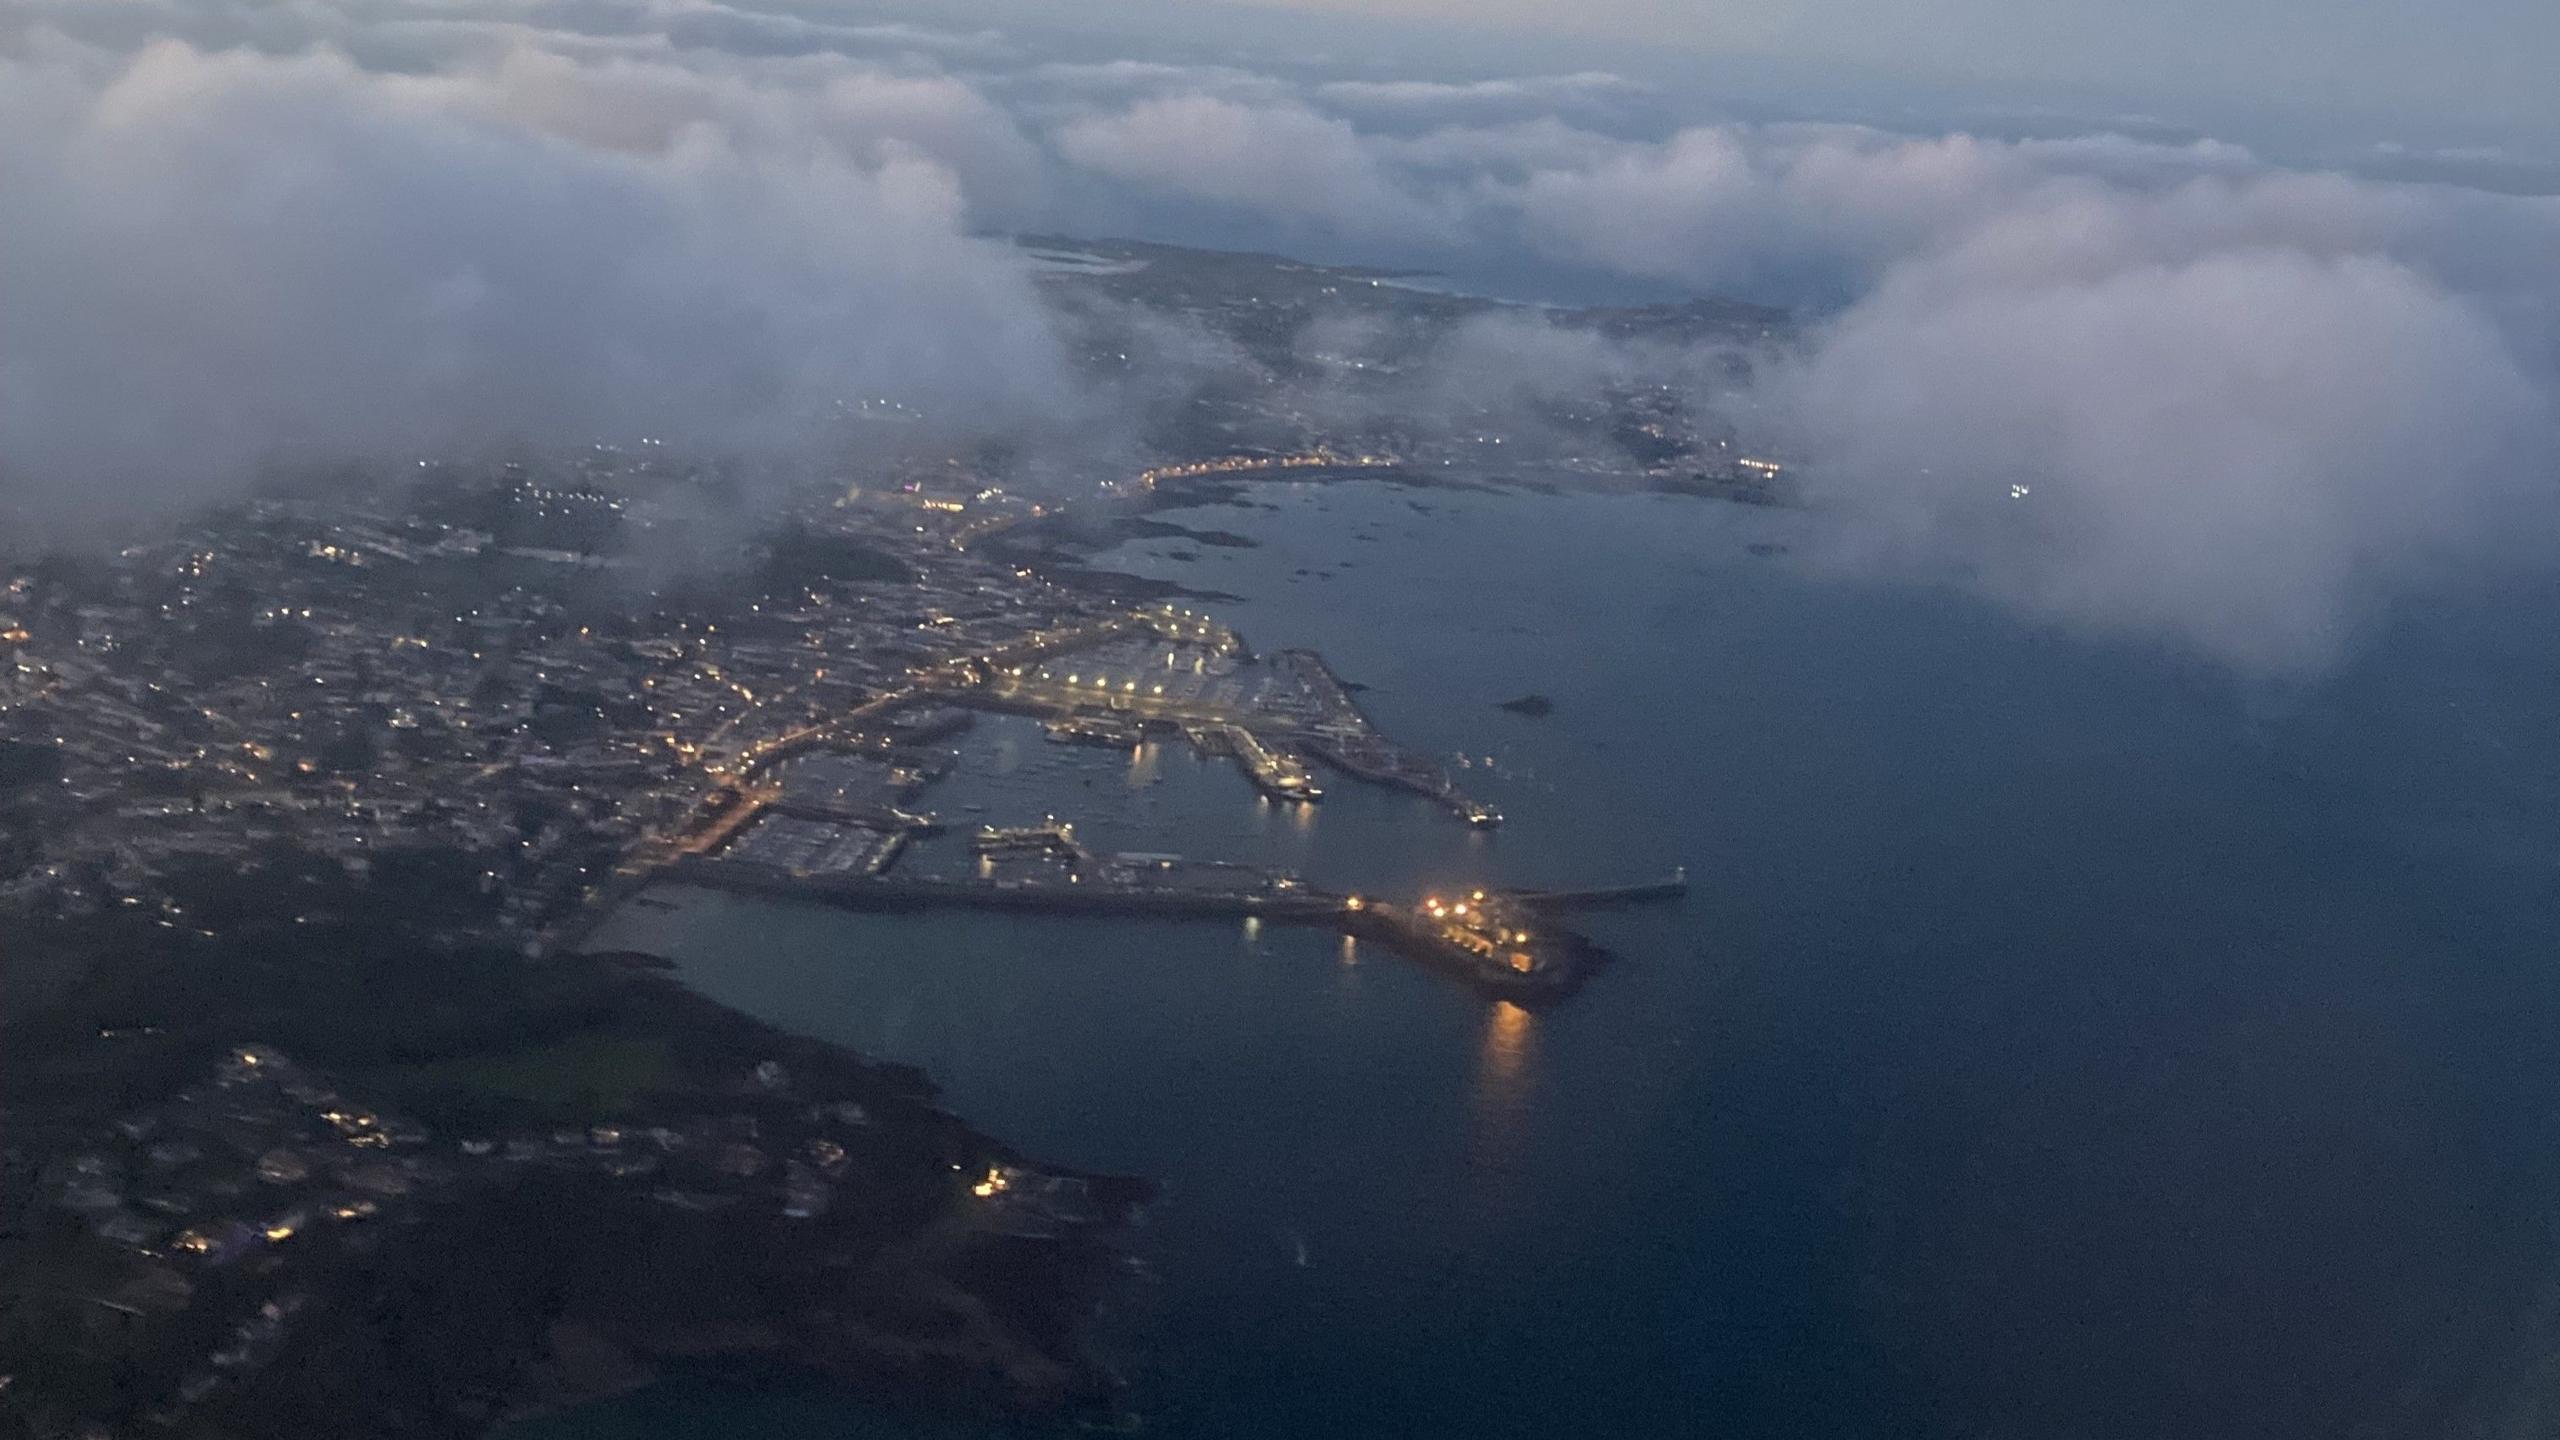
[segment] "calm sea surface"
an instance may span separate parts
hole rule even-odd
[[[1261,487],[1251,503],[1173,517],[1256,537],[1254,550],[1141,541],[1112,562],[1246,598],[1214,608],[1260,647],[1320,647],[1392,734],[1450,756],[1511,824],[1480,836],[1423,803],[1337,779],[1313,814],[1294,818],[1176,746],[1127,753],[1049,746],[1024,722],[984,722],[929,805],[958,823],[1070,816],[1094,845],[1252,860],[1371,890],[1467,881],[1595,883],[1690,867],[1685,903],[1587,920],[1625,958],[1570,1004],[1529,1015],[1378,953],[1308,932],[972,915],[863,916],[678,891],[676,911],[630,910],[598,942],[661,950],[707,993],[773,1021],[928,1068],[958,1112],[1037,1156],[1164,1182],[1138,1249],[1151,1266],[1106,1321],[1149,1434],[1182,1437],[1631,1435],[2109,1437],[2503,1433],[2560,1347],[2551,1251],[2559,1188],[2559,686],[2542,593],[2399,614],[2331,679],[2273,691],[2165,652],[2024,625],[1950,592],[1807,576],[1780,547],[1821,521],[1677,499],[1426,491],[1369,483]],[[742,1440],[971,1434],[833,1394],[696,1378],[518,1429],[513,1440]],[[1544,720],[1495,708],[1532,690],[1556,701]]]

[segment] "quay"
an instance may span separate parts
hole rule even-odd
[[[1145,870],[1134,881],[1105,879],[1037,882],[910,878],[842,872],[803,874],[738,860],[688,856],[671,863],[660,877],[666,881],[764,897],[830,904],[856,910],[898,912],[956,908],[1022,913],[1143,917],[1192,920],[1246,919],[1327,929],[1374,943],[1464,981],[1488,996],[1524,1002],[1560,999],[1573,993],[1609,957],[1602,948],[1577,934],[1541,925],[1533,938],[1502,897],[1473,891],[1474,903],[1429,898],[1411,906],[1304,888],[1286,877],[1264,877],[1259,885],[1201,889],[1147,883]]]
[[[1513,902],[1537,910],[1548,912],[1602,908],[1680,898],[1686,895],[1688,887],[1685,866],[1680,866],[1658,880],[1625,885],[1568,889],[1512,889],[1502,893]]]
[[[1308,749],[1335,767],[1366,781],[1407,789],[1431,799],[1480,829],[1502,824],[1501,813],[1465,794],[1438,762],[1388,742],[1317,651],[1291,648],[1276,655],[1276,663],[1306,687],[1327,719],[1311,727],[1304,738]]]
[[[1293,803],[1314,803],[1323,794],[1303,758],[1283,745],[1268,745],[1239,723],[1220,726],[1185,725],[1184,732],[1201,754],[1225,754],[1236,759],[1255,788],[1271,799]]]

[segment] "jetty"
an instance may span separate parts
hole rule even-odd
[[[1236,919],[1326,929],[1373,943],[1460,979],[1487,996],[1529,1003],[1569,996],[1610,957],[1605,950],[1577,933],[1525,920],[1529,903],[1481,890],[1448,901],[1433,896],[1408,904],[1304,887],[1291,876],[1166,856],[1133,856],[1061,879],[1005,880],[904,877],[841,871],[805,874],[745,860],[687,856],[672,863],[662,875],[668,881],[739,893],[883,912],[965,909],[1044,914],[1203,920]]]
[[[1683,898],[1689,890],[1685,866],[1678,866],[1657,880],[1629,884],[1568,889],[1514,889],[1503,892],[1514,903],[1545,912],[1608,908]]]

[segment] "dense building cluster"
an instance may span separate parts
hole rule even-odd
[[[749,575],[694,594],[679,577],[637,574],[653,533],[682,526],[702,497],[685,481],[590,463],[574,485],[516,467],[471,483],[444,478],[387,501],[265,500],[101,562],[46,561],[8,578],[0,654],[0,792],[21,816],[0,856],[0,906],[54,917],[136,908],[173,930],[216,932],[219,917],[189,910],[185,872],[235,868],[262,848],[291,843],[362,873],[387,864],[434,867],[503,929],[529,936],[605,880],[620,857],[686,818],[733,773],[800,731],[904,686],[913,670],[962,652],[994,648],[1100,607],[951,543],[997,502],[927,509],[909,489],[798,506],[775,535],[706,558]]]
[[[178,933],[222,930],[183,882],[289,843],[363,874],[385,865],[430,871],[452,895],[455,922],[530,938],[795,738],[967,655],[1038,653],[1030,638],[1120,613],[1107,600],[1047,583],[992,543],[1081,500],[1270,473],[1385,466],[1606,474],[1625,482],[1767,500],[1780,496],[1783,466],[1750,457],[1668,377],[1624,378],[1537,400],[1406,404],[1402,388],[1448,360],[1452,335],[1522,308],[1405,285],[1383,274],[1126,243],[1040,245],[1061,258],[1048,283],[1089,367],[1107,376],[1144,358],[1136,317],[1174,318],[1232,342],[1231,362],[1190,378],[1145,439],[1173,463],[1069,479],[1004,448],[801,480],[788,499],[676,460],[660,441],[465,472],[422,460],[413,485],[353,491],[334,483],[246,505],[105,558],[51,560],[0,573],[0,801],[18,822],[0,830],[0,913],[73,917],[128,908]],[[1780,318],[1745,306],[1698,305],[1538,313],[1542,324],[1625,342],[1762,344]],[[1344,735],[1325,757],[1385,778],[1398,768],[1363,735]],[[913,430],[917,416],[863,414],[859,423]],[[1008,492],[1016,476],[1033,476],[1046,501]]]

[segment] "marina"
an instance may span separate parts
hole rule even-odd
[[[1168,603],[1054,631],[919,672],[914,685],[874,697],[830,724],[812,725],[739,757],[703,806],[659,846],[639,851],[570,934],[581,937],[614,905],[661,880],[770,898],[800,898],[858,910],[963,909],[1243,921],[1322,928],[1378,945],[1502,1000],[1548,1000],[1574,993],[1608,957],[1606,949],[1563,927],[1528,919],[1568,907],[1675,900],[1687,893],[1684,870],[1666,879],[1594,890],[1509,892],[1468,886],[1447,902],[1430,893],[1394,900],[1367,890],[1310,887],[1289,871],[1153,851],[1100,855],[1076,839],[1075,824],[1052,813],[1031,824],[981,823],[970,836],[968,873],[932,875],[897,870],[915,842],[943,830],[935,814],[912,807],[956,765],[955,753],[926,748],[967,730],[973,710],[1037,718],[1045,742],[1144,755],[1151,744],[1178,740],[1199,757],[1231,760],[1264,802],[1302,811],[1323,797],[1315,762],[1385,789],[1421,796],[1476,831],[1499,825],[1501,812],[1461,790],[1438,760],[1388,739],[1317,651],[1291,648],[1260,660],[1232,627]]]
[[[1435,758],[1392,742],[1365,714],[1319,653],[1293,648],[1259,660],[1235,630],[1196,612],[1168,604],[1141,609],[1119,624],[1094,626],[934,672],[924,683],[949,703],[1041,716],[1059,742],[1125,747],[1152,733],[1180,734],[1203,752],[1233,756],[1259,788],[1276,800],[1311,804],[1323,794],[1310,762],[1317,759],[1359,780],[1418,793],[1475,827],[1501,824],[1502,813],[1465,792]]]

